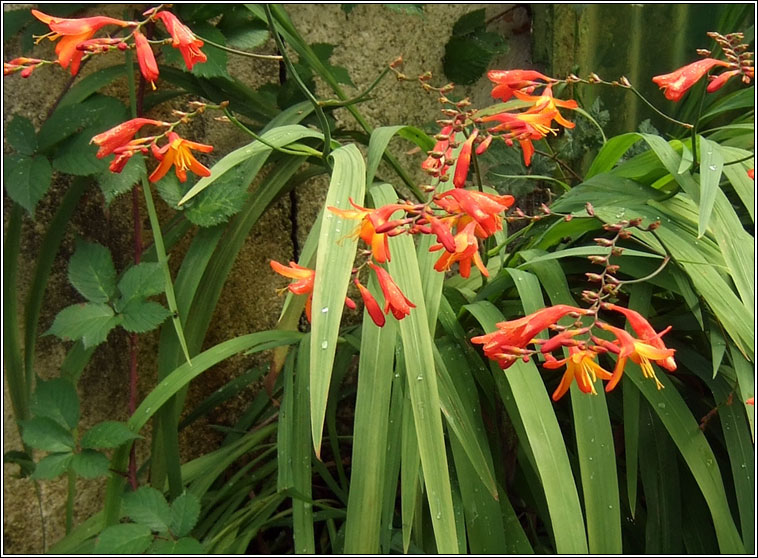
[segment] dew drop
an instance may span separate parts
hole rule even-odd
[[[321,349],[326,349],[328,345],[328,342],[326,341],[322,341],[321,345]]]
[[[744,468],[742,469],[746,468],[746,464],[744,462],[742,465],[741,463],[741,468]]]
[[[326,313],[329,311],[328,307],[324,307],[321,309],[321,313],[325,314]]]
[[[608,508],[610,510],[614,509],[613,508],[613,505],[610,505],[609,503]]]
[[[423,377],[420,373],[416,378],[417,381],[422,381],[423,379]]]
[[[709,170],[714,171],[716,170],[716,166],[714,165],[709,165]]]
[[[663,409],[664,409],[666,408],[666,404],[663,402],[661,402],[657,404],[658,408]]]

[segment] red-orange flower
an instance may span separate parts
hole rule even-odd
[[[207,56],[199,49],[204,45],[203,41],[194,36],[191,30],[178,19],[172,12],[162,11],[156,15],[164,24],[172,39],[172,46],[179,49],[181,54],[188,69],[191,71],[195,63],[202,63],[207,61]]]
[[[446,250],[434,265],[434,269],[441,272],[449,270],[455,262],[459,262],[459,270],[462,277],[469,278],[472,260],[483,275],[487,277],[489,274],[487,270],[484,266],[478,251],[478,240],[474,233],[476,223],[472,221],[454,236],[455,245],[455,250],[452,252]],[[438,250],[442,248],[441,244],[430,247],[430,251]]]
[[[673,361],[674,349],[662,349],[642,340],[636,339],[624,330],[604,323],[597,323],[601,328],[613,333],[617,339],[615,344],[618,348],[618,359],[612,377],[606,386],[606,391],[611,391],[619,382],[623,373],[627,358],[641,366],[644,377],[655,379],[657,389],[663,388],[663,384],[659,381],[652,366],[651,361],[663,366],[668,360]],[[602,346],[613,350],[613,344],[604,342]]]
[[[666,98],[673,101],[679,101],[687,91],[709,71],[715,66],[731,66],[727,62],[711,58],[705,58],[680,68],[671,73],[653,77],[652,79],[659,87],[663,91]]]
[[[534,313],[515,320],[500,322],[496,324],[497,330],[488,334],[471,338],[472,343],[482,344],[486,356],[492,360],[496,360],[501,368],[506,369],[510,366],[519,358],[526,353],[525,348],[533,339],[536,335],[565,316],[570,313],[586,314],[585,310],[568,305],[557,305],[544,308]]]
[[[167,123],[145,118],[136,118],[127,121],[104,132],[93,137],[90,142],[99,146],[99,150],[96,154],[97,158],[102,158],[112,153],[118,148],[126,145],[140,129],[143,125],[167,126]]]
[[[549,82],[554,80],[534,70],[492,70],[487,73],[489,79],[496,85],[491,92],[492,97],[503,101],[507,101],[513,96],[516,91],[521,90],[531,93],[538,86],[545,85],[536,80],[540,80]]]
[[[389,249],[388,237],[393,235],[393,228],[404,223],[404,220],[389,221],[390,216],[397,211],[409,208],[408,204],[389,204],[376,209],[369,209],[355,204],[351,198],[350,202],[355,210],[342,209],[330,206],[327,209],[345,219],[362,220],[355,234],[370,247],[374,258],[378,263],[384,263],[391,260]]]
[[[189,141],[182,138],[174,132],[169,132],[167,144],[160,148],[153,149],[153,155],[162,162],[153,172],[148,179],[153,183],[161,179],[174,164],[176,175],[182,183],[186,181],[186,171],[190,170],[197,175],[205,177],[210,176],[211,171],[194,158],[191,149],[207,153],[213,150],[212,146]]]
[[[444,159],[452,155],[452,151],[449,147],[455,136],[452,124],[441,128],[439,136],[443,139],[439,139],[432,150],[432,153],[442,154],[442,156],[436,157],[430,155],[421,165],[423,170],[430,173],[435,173],[439,172],[441,176],[447,168],[444,163]]]
[[[399,320],[410,314],[410,310],[416,306],[405,296],[386,270],[377,266],[369,261],[369,266],[374,270],[377,275],[378,280],[385,299],[384,313],[386,314],[391,310],[395,318]]]
[[[535,103],[533,107],[527,110],[527,114],[542,113],[550,114],[552,118],[559,124],[567,128],[574,128],[575,124],[565,119],[557,109],[560,108],[574,109],[578,108],[578,103],[572,99],[566,101],[554,98],[552,92],[552,86],[547,86],[540,95],[534,96],[525,94],[519,91],[515,91],[514,94],[518,99]]]
[[[151,83],[152,89],[156,89],[154,82],[159,76],[159,72],[153,51],[145,36],[136,29],[134,35],[137,57],[141,73],[145,80]]]
[[[367,312],[374,322],[379,327],[383,327],[385,323],[385,316],[375,298],[367,288],[361,284],[357,278],[354,279],[355,284],[358,288],[364,303]]]
[[[450,214],[465,213],[479,225],[476,232],[479,238],[485,238],[502,229],[502,213],[514,203],[515,199],[510,195],[497,195],[465,189],[451,189],[435,197],[435,203]]]
[[[623,314],[638,337],[644,342],[662,350],[669,350],[665,345],[661,338],[666,333],[671,329],[671,325],[660,333],[657,333],[647,319],[637,312],[628,308],[609,303],[604,303],[603,308],[615,311]],[[672,372],[676,370],[677,366],[672,355],[658,364]]]
[[[465,184],[470,164],[473,143],[478,134],[478,129],[474,129],[471,134],[464,143],[459,153],[456,163],[453,181],[455,188],[462,188]]]
[[[569,350],[569,357],[558,360],[548,354],[547,359],[543,366],[549,369],[553,369],[566,365],[566,370],[559,385],[552,395],[552,400],[557,401],[568,391],[573,380],[577,381],[577,385],[582,392],[587,393],[597,394],[594,385],[598,377],[604,380],[611,379],[611,374],[600,366],[595,360],[596,352],[591,349],[582,349],[571,346]]]
[[[137,24],[133,22],[124,21],[103,16],[75,19],[69,19],[50,16],[39,11],[32,9],[32,14],[38,19],[50,27],[51,33],[44,36],[53,41],[62,37],[61,41],[57,44],[55,49],[60,65],[64,68],[70,67],[70,73],[75,76],[78,71],[84,52],[76,48],[79,44],[92,38],[99,29],[107,25],[116,25],[123,27]]]
[[[289,268],[271,259],[270,264],[273,270],[281,275],[295,280],[287,287],[293,294],[300,295],[308,294],[309,296],[306,302],[305,307],[306,316],[309,322],[311,321],[311,311],[312,297],[315,275],[315,271],[299,265],[293,261],[289,262]]]

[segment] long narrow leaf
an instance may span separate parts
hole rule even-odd
[[[319,246],[316,263],[312,308],[312,335],[310,353],[310,383],[312,439],[317,458],[320,454],[323,425],[340,322],[354,258],[357,248],[357,239],[349,235],[353,223],[326,209],[324,215],[319,238]],[[326,208],[331,206],[342,209],[350,208],[349,199],[362,205],[365,189],[365,165],[362,155],[355,145],[352,144],[335,150],[332,154],[334,168],[325,203]]]

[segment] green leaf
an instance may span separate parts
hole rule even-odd
[[[485,9],[481,8],[470,12],[463,15],[457,20],[452,29],[452,34],[457,36],[484,31],[486,22]]]
[[[58,107],[71,106],[76,106],[84,101],[99,90],[125,74],[125,68],[124,64],[117,64],[117,65],[106,67],[78,80],[65,94],[58,104]]]
[[[23,27],[34,20],[34,18],[30,11],[27,8],[4,11],[2,20],[3,26],[3,34],[4,42],[10,41]]]
[[[143,486],[134,491],[125,494],[123,500],[123,512],[136,523],[147,527],[152,531],[161,533],[167,531],[172,519],[172,515],[171,510],[162,493],[154,488],[147,486]]]
[[[112,308],[106,304],[93,303],[74,304],[59,312],[47,334],[51,334],[65,340],[82,340],[85,349],[95,346],[105,341],[110,330],[118,324],[120,318],[115,315]]]
[[[116,272],[110,252],[107,248],[97,243],[92,243],[80,240],[77,244],[75,251],[69,262],[68,271],[68,277],[70,282],[82,296],[91,302],[98,303],[106,303],[114,297],[116,290]]]
[[[313,52],[322,62],[324,66],[333,76],[335,80],[339,83],[355,86],[350,77],[347,69],[343,67],[331,65],[329,61],[333,51],[334,45],[326,43],[318,43],[310,45]]]
[[[255,161],[249,160],[230,170],[213,183],[213,187],[205,190],[195,197],[192,204],[186,207],[185,216],[193,223],[202,227],[208,227],[227,222],[229,218],[240,211],[248,197],[247,188],[249,184],[249,178],[250,172],[255,165]]]
[[[698,238],[702,237],[705,233],[710,220],[724,164],[724,160],[717,145],[702,136],[699,136],[701,162],[700,167],[700,194],[699,207]]]
[[[481,37],[477,36],[453,36],[445,46],[445,54],[443,60],[443,67],[446,77],[457,84],[466,85],[473,84],[483,75],[495,53],[502,52],[502,43],[494,40],[488,36]]]
[[[4,184],[9,197],[28,211],[30,216],[34,217],[35,207],[45,194],[50,186],[52,175],[52,168],[46,157],[38,155],[33,158],[25,156],[12,155],[3,157],[4,167]]]
[[[70,451],[63,453],[53,453],[46,456],[37,463],[31,478],[38,480],[49,480],[59,476],[68,470],[74,456]]]
[[[263,22],[252,19],[252,14],[232,9],[231,14],[226,13],[217,27],[222,31],[227,41],[227,45],[233,48],[245,50],[252,50],[264,45],[269,37],[269,33],[267,25]]]
[[[185,492],[174,501],[171,505],[171,516],[169,526],[171,533],[176,537],[183,537],[189,534],[196,524],[201,511],[200,503],[197,497],[193,493]]]
[[[95,127],[88,127],[81,132],[63,140],[55,151],[52,161],[53,168],[60,172],[77,176],[88,176],[102,174],[108,172],[108,161],[104,159],[98,159],[96,155],[98,147],[90,142],[91,138],[97,133]]]
[[[67,452],[73,449],[75,445],[73,437],[70,431],[51,419],[46,417],[35,417],[29,420],[19,421],[23,430],[22,438],[25,443],[36,449],[52,452]]]
[[[19,476],[22,478],[30,476],[35,471],[35,463],[28,453],[21,451],[12,450],[4,453],[3,456],[3,464],[16,464],[20,467]]]
[[[563,212],[583,212],[588,201],[595,207],[611,206],[616,207],[633,207],[643,204],[648,200],[660,200],[665,198],[666,194],[658,190],[631,180],[610,174],[598,174],[588,179],[576,186],[556,200],[551,207],[554,211]]]
[[[125,423],[117,421],[105,421],[95,425],[86,432],[81,439],[80,444],[82,448],[98,449],[107,448],[115,448],[127,442],[141,437],[128,428]]]
[[[97,451],[90,449],[85,449],[80,453],[74,454],[71,464],[72,470],[78,475],[84,478],[89,479],[100,477],[108,474],[109,465],[110,461],[105,455]]]
[[[165,286],[162,267],[160,263],[154,262],[144,262],[129,268],[118,282],[118,288],[121,294],[121,298],[118,303],[123,306],[126,303],[136,298],[144,298],[159,294],[163,292]]]
[[[394,12],[402,14],[424,16],[424,4],[383,4],[386,8]]]
[[[147,301],[140,299],[134,299],[122,309],[120,316],[122,317],[121,326],[129,332],[139,333],[143,333],[154,329],[161,325],[166,318],[171,315],[171,312],[159,303],[152,301]]]
[[[138,153],[130,158],[123,170],[119,173],[112,172],[108,169],[103,170],[98,176],[96,180],[105,198],[107,206],[118,196],[131,190],[133,186],[141,181],[142,177],[146,175],[146,169],[143,155]]]
[[[119,524],[106,527],[98,536],[94,548],[94,552],[98,554],[141,554],[149,547],[153,539],[152,533],[148,527],[144,525],[130,524]]]
[[[312,328],[310,374],[311,420],[313,443],[316,455],[320,455],[322,431],[341,317],[357,246],[357,239],[345,235],[355,223],[325,209],[319,239],[312,304]],[[365,185],[365,165],[362,155],[353,143],[335,150],[332,154],[334,168],[324,207],[351,208],[348,198],[359,204],[363,204]]]
[[[55,378],[48,381],[38,380],[32,400],[30,408],[33,414],[39,417],[46,417],[52,419],[65,428],[72,429],[78,425],[80,411],[79,399],[74,385],[68,380],[61,378]]]
[[[6,138],[10,145],[19,153],[23,155],[33,155],[37,148],[37,143],[36,132],[32,123],[29,119],[16,114],[11,121],[7,124],[6,133]]]
[[[413,142],[425,151],[431,150],[434,145],[434,140],[421,130],[415,127],[398,125],[399,126],[389,126],[377,128],[371,132],[367,156],[367,176],[366,183],[370,186],[374,180],[378,168],[384,155],[388,145],[393,136],[397,135]]]
[[[126,108],[123,103],[114,98],[100,95],[95,95],[83,102],[59,107],[42,126],[38,134],[38,151],[45,151],[57,143],[70,136],[78,130],[92,126],[95,131],[93,135],[104,131],[128,118]]]

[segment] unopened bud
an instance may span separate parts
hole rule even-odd
[[[454,117],[458,115],[458,111],[457,111],[453,109],[442,109],[441,112],[445,115],[450,117]]]
[[[438,102],[441,104],[453,104],[453,103],[450,99],[443,95],[438,98]]]
[[[603,229],[610,232],[616,232],[622,229],[622,225],[614,223],[612,224],[605,224],[603,225]]]
[[[628,88],[632,87],[631,83],[630,82],[626,76],[621,76],[619,79],[619,84],[624,87]]]
[[[611,275],[606,275],[605,278],[606,283],[611,283],[609,284],[615,285],[619,284],[619,280]]]
[[[588,280],[592,282],[599,282],[602,280],[602,276],[598,274],[589,272],[585,273],[585,274]]]
[[[547,215],[549,215],[552,213],[549,207],[543,203],[540,205],[540,209]]]
[[[436,159],[440,159],[444,156],[444,152],[440,151],[428,151],[427,153],[429,157]]]
[[[581,81],[581,78],[572,73],[573,74],[569,74],[566,78],[566,82],[571,83],[573,83]]]
[[[568,222],[572,220],[573,219],[573,215],[569,214],[565,216],[564,217],[564,221]]]
[[[593,205],[589,202],[587,202],[585,206],[585,209],[588,215],[591,216],[595,216],[594,209]]]
[[[471,101],[468,97],[456,103],[456,107],[459,108],[463,108],[467,107],[471,105]]]
[[[589,302],[593,302],[593,301],[597,300],[598,296],[596,292],[587,290],[584,290],[582,293],[583,298]]]
[[[455,87],[453,83],[449,83],[445,85],[440,89],[440,93],[445,94],[446,94],[454,90],[454,86]]]
[[[408,80],[408,77],[404,74],[400,72],[397,72],[396,75],[396,79],[399,81],[403,81]]]
[[[117,48],[122,51],[125,51],[129,49],[129,47],[125,42],[121,42],[117,44]]]
[[[696,53],[701,56],[705,56],[707,57],[711,55],[711,51],[707,49],[703,49],[701,48],[696,50]]]
[[[626,230],[620,230],[618,234],[619,238],[626,239],[630,238],[633,234],[632,231],[628,230],[624,229]]]
[[[432,73],[431,71],[427,71],[422,74],[418,76],[418,80],[422,82],[429,81],[432,77]]]
[[[592,239],[600,246],[607,247],[612,247],[614,242],[610,240],[605,238],[594,238],[596,239]]]
[[[602,80],[598,75],[593,72],[588,77],[588,81],[591,83],[597,83],[602,82]]]
[[[619,247],[614,247],[611,252],[611,255],[614,256],[618,256],[622,255],[623,251],[623,249]]]
[[[638,227],[642,222],[642,218],[640,217],[635,217],[637,218],[630,219],[629,222],[629,226],[632,227]]]
[[[652,222],[647,228],[648,231],[653,231],[660,227],[660,221],[654,221],[656,222]]]
[[[402,56],[399,56],[396,58],[391,62],[390,61],[389,67],[394,69],[403,64],[403,60]],[[431,73],[429,73],[429,77],[431,77]]]
[[[448,134],[437,133],[434,137],[435,140],[440,141],[447,141],[450,139],[450,135]]]
[[[607,256],[603,256],[591,255],[592,256],[588,256],[588,258],[593,264],[604,265],[608,262],[608,258]]]
[[[614,274],[621,268],[619,267],[621,266],[613,264],[615,265],[610,265],[606,266],[606,272],[609,273]]]

